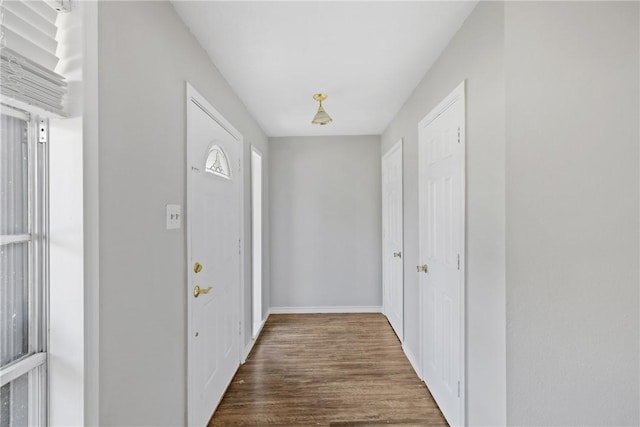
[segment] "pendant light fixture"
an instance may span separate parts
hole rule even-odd
[[[318,110],[313,119],[310,123],[317,125],[326,125],[332,122],[332,118],[327,114],[323,107],[322,102],[327,99],[327,95],[323,93],[318,93],[313,95],[313,99],[319,102],[319,106]]]

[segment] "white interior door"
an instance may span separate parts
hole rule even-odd
[[[240,258],[239,253],[240,231],[240,184],[239,156],[241,152],[241,143],[237,137],[231,134],[220,115],[191,89],[188,99],[188,127],[187,131],[188,147],[187,164],[189,177],[188,186],[188,278],[187,297],[189,302],[188,399],[189,406],[188,423],[193,426],[205,426],[216,408],[239,365]]]
[[[252,330],[254,338],[256,338],[262,324],[263,319],[262,300],[262,154],[252,146],[251,155],[251,192],[252,202],[251,206],[252,214],[252,286],[253,326]]]
[[[382,243],[383,251],[382,255],[383,291],[383,309],[385,314],[401,342],[403,341],[403,310],[404,306],[403,295],[403,247],[403,161],[402,139],[382,157],[382,218],[383,230]]]
[[[464,425],[464,289],[465,217],[464,210],[465,148],[464,133],[465,121],[464,82],[419,124],[419,259],[421,264],[418,268],[420,292],[422,367],[423,379],[450,425]]]

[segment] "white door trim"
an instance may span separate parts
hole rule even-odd
[[[245,223],[244,196],[245,191],[244,182],[244,140],[242,134],[195,89],[190,83],[186,81],[186,123],[185,128],[186,150],[186,208],[185,234],[186,252],[186,275],[185,286],[190,289],[190,271],[189,267],[191,258],[191,239],[190,235],[191,225],[191,203],[190,189],[192,185],[189,160],[189,154],[191,148],[189,139],[186,134],[190,120],[190,112],[189,103],[193,102],[197,105],[237,140],[240,145],[238,170],[239,204],[240,219],[239,224],[239,275],[240,293],[239,318],[239,336],[237,353],[239,357],[239,362],[242,362],[243,348],[245,344],[243,322],[245,311],[245,250],[244,227]],[[190,393],[192,380],[189,367],[189,353],[191,322],[192,298],[187,298],[188,303],[187,316],[187,358],[187,425],[189,425],[189,414],[193,413],[192,404]]]
[[[250,151],[250,181],[251,207],[250,211],[251,219],[251,263],[252,267],[251,288],[251,340],[256,340],[264,324],[265,318],[263,313],[264,287],[263,278],[264,274],[264,266],[263,262],[264,258],[263,248],[264,222],[264,191],[263,193],[264,183],[262,178],[263,172],[263,153],[255,146],[251,144]],[[254,199],[254,189],[254,166],[253,159],[254,153],[260,158],[260,171],[261,175],[259,180],[260,188],[260,211],[259,215],[260,221],[260,248],[259,252],[260,258],[260,271],[261,275],[260,280],[260,319],[255,319],[255,261],[255,247],[254,236],[255,232],[254,227],[255,212]],[[257,328],[255,324],[259,324]]]
[[[420,143],[421,139],[422,129],[431,123],[452,105],[456,102],[461,102],[462,108],[465,113],[465,117],[460,130],[460,142],[465,155],[463,159],[461,183],[461,207],[462,211],[461,220],[461,234],[460,285],[460,335],[461,339],[460,346],[460,395],[461,401],[459,410],[461,425],[467,425],[466,408],[467,404],[466,381],[466,372],[467,358],[466,343],[467,339],[466,332],[466,257],[466,172],[466,114],[465,91],[465,81],[462,81],[459,85],[421,120],[418,127],[419,131],[418,145],[419,153],[422,148]],[[423,312],[422,307],[419,311],[419,319],[420,349],[423,349]],[[419,166],[419,185],[422,181],[424,171]],[[419,286],[419,301],[423,301],[423,287]],[[421,374],[424,381],[424,370],[422,366],[422,354],[421,357]],[[424,254],[420,253],[419,259],[424,260]]]
[[[400,149],[402,166],[401,189],[403,195],[401,199],[402,209],[403,214],[401,236],[402,244],[399,249],[403,257],[404,254],[404,179],[403,138],[400,138],[382,157],[381,163],[383,165],[388,158],[397,151]],[[400,261],[402,264],[402,316],[400,329],[398,338],[402,344],[404,341],[404,325],[405,321],[404,316],[404,280],[405,276],[404,271],[404,258],[402,257]],[[385,300],[386,291],[384,277],[383,278],[383,303],[382,305],[384,314],[388,317],[388,307],[389,301]],[[384,269],[384,258],[389,255],[384,253],[384,233],[383,235],[383,257],[382,261]],[[384,174],[384,167],[381,172]]]

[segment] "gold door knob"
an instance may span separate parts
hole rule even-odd
[[[193,294],[196,299],[200,294],[208,294],[212,288],[213,287],[209,287],[205,289],[201,288],[197,285],[194,288]]]
[[[425,265],[421,265],[417,266],[417,272],[421,272],[428,273],[428,268],[427,264],[423,264]]]
[[[199,262],[196,262],[193,267],[193,269],[196,274],[202,271],[203,267]]]
[[[393,255],[395,257],[401,258],[402,256],[401,252],[394,252]]]

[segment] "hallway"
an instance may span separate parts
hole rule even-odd
[[[238,371],[209,425],[214,426],[299,426],[310,425],[333,426],[446,426],[447,424],[423,383],[419,380],[402,351],[400,344],[383,314],[281,314],[269,316],[259,339],[245,364]]]

